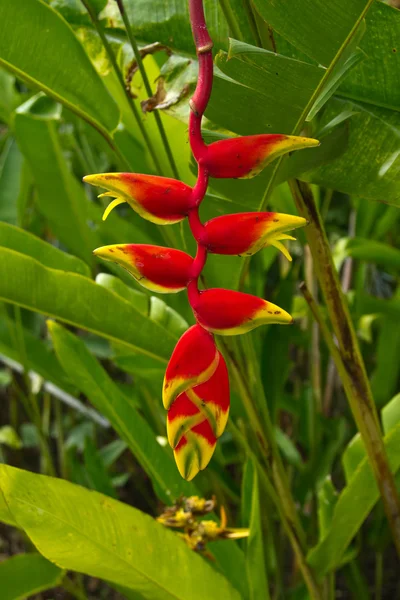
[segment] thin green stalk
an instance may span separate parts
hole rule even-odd
[[[316,580],[313,572],[306,560],[306,556],[292,522],[287,518],[281,498],[281,489],[275,488],[268,475],[249,445],[247,441],[231,419],[229,424],[229,428],[240,445],[242,445],[247,455],[252,458],[259,474],[261,486],[270,498],[276,507],[282,524],[291,544],[294,553],[303,577],[309,592],[311,600],[322,600],[321,591]]]
[[[102,42],[115,73],[126,97],[135,119],[154,163],[156,170],[160,173],[162,173],[162,169],[156,152],[146,129],[142,121],[138,110],[132,98],[127,90],[121,71],[117,63],[115,55],[109,43],[102,27],[98,20],[97,15],[90,4],[90,0],[81,0],[88,13],[91,20]],[[122,158],[123,158],[119,151],[118,152]],[[126,163],[125,159],[122,160]]]
[[[74,582],[67,576],[62,580],[62,587],[72,596],[78,600],[87,600],[87,596],[85,591],[84,589],[82,590],[79,585],[78,585]]]
[[[126,31],[134,53],[148,96],[152,97],[153,93],[150,84],[143,62],[131,25],[122,0],[116,0],[119,10],[125,26]],[[158,111],[153,112],[156,122],[172,171],[175,178],[179,179],[179,173],[169,144],[161,118]]]
[[[400,502],[393,475],[390,469],[382,437],[376,409],[362,357],[346,300],[341,287],[337,271],[334,265],[330,248],[322,222],[310,188],[307,184],[296,181],[290,181],[290,188],[300,214],[310,222],[305,233],[313,256],[316,275],[325,300],[333,330],[338,342],[341,367],[339,372],[353,416],[361,435],[378,485],[393,538],[397,551],[400,557]],[[337,352],[333,353],[332,358],[337,357]]]
[[[375,600],[382,600],[383,582],[383,555],[382,551],[376,552],[375,563]]]
[[[67,473],[65,457],[64,438],[63,426],[62,419],[62,410],[61,401],[55,398],[55,414],[57,437],[57,445],[58,463],[60,476],[64,479],[67,479]]]
[[[29,371],[27,354],[25,344],[21,315],[21,307],[14,305],[13,308],[15,324],[12,323],[11,319],[7,318],[10,335],[14,340],[14,345],[18,352],[21,364],[23,368],[23,378],[27,394],[27,396],[15,381],[15,387],[29,417],[35,425],[39,436],[42,452],[45,458],[47,465],[47,473],[51,475],[55,475],[55,470],[47,438],[44,431],[40,412],[36,396],[32,393],[31,383],[28,371]]]
[[[231,34],[234,39],[241,41],[245,41],[242,33],[238,22],[234,13],[232,9],[230,0],[219,0],[219,3],[228,25]]]

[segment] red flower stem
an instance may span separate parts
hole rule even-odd
[[[213,81],[213,66],[212,51],[213,43],[209,35],[206,25],[202,0],[189,0],[189,11],[192,30],[199,62],[199,70],[198,79],[195,91],[190,103],[191,114],[189,120],[189,140],[192,152],[198,164],[198,179],[193,189],[192,200],[192,207],[189,212],[189,224],[193,235],[197,243],[197,253],[192,265],[191,274],[191,279],[187,287],[189,303],[193,309],[196,304],[200,293],[198,287],[198,280],[203,269],[207,258],[206,239],[205,229],[199,218],[199,207],[205,196],[208,184],[208,171],[202,166],[202,161],[208,149],[201,135],[201,125],[202,117],[206,109],[211,93]]]

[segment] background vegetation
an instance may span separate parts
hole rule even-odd
[[[0,522],[0,582],[2,600],[30,597],[43,598],[255,599],[268,598],[399,598],[398,561],[374,472],[383,488],[391,476],[381,459],[385,452],[397,483],[400,464],[400,297],[399,293],[400,119],[400,11],[379,1],[205,0],[206,16],[215,45],[216,78],[205,125],[207,142],[224,136],[274,132],[302,134],[321,139],[321,146],[272,163],[259,177],[248,181],[213,180],[202,209],[203,220],[220,214],[256,210],[309,214],[311,224],[290,246],[293,263],[269,248],[251,258],[210,256],[205,271],[206,285],[246,290],[275,302],[295,315],[295,328],[264,327],[238,339],[221,340],[233,381],[230,423],[207,470],[189,484],[180,478],[165,438],[165,418],[160,392],[165,365],[179,336],[193,320],[184,295],[152,297],[121,269],[96,260],[91,251],[101,245],[122,242],[168,245],[194,252],[187,225],[161,228],[142,220],[124,204],[102,222],[100,217],[107,202],[81,182],[84,174],[123,170],[176,176],[190,184],[196,180],[187,139],[188,100],[196,83],[197,67],[185,0],[125,0],[125,23],[114,0],[0,0]],[[249,541],[218,541],[207,546],[215,561],[198,555],[152,518],[182,495],[216,496],[232,527],[250,527]],[[138,42],[148,80],[144,81],[126,30],[128,22]],[[400,518],[394,494],[392,531]],[[342,297],[332,264],[340,274]],[[265,439],[257,439],[257,422]]]

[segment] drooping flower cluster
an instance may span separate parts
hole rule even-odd
[[[168,410],[167,425],[168,438],[182,477],[189,480],[207,466],[227,422],[229,409],[229,378],[224,358],[217,348],[213,334],[234,335],[247,332],[262,324],[271,323],[289,324],[293,319],[286,311],[265,300],[249,294],[218,288],[199,290],[198,283],[208,253],[249,256],[269,245],[277,246],[290,261],[290,255],[281,240],[295,239],[285,233],[306,224],[304,218],[272,212],[251,212],[221,216],[202,224],[199,217],[199,207],[206,194],[209,178],[248,178],[256,175],[278,156],[294,150],[319,145],[314,139],[276,134],[265,134],[226,139],[206,145],[201,137],[201,121],[210,96],[213,76],[212,43],[205,24],[202,0],[189,0],[190,15],[199,63],[199,79],[194,95],[190,102],[189,139],[198,167],[198,178],[195,186],[191,187],[177,180],[158,176],[129,173],[114,173],[91,175],[84,178],[86,182],[107,189],[103,196],[114,197],[103,218],[118,204],[126,202],[142,217],[160,225],[168,225],[188,218],[191,231],[197,243],[197,252],[195,258],[180,250],[144,244],[117,244],[95,249],[96,255],[119,264],[130,272],[140,284],[154,292],[168,293],[186,290],[197,323],[184,333],[176,345],[166,370],[163,388],[163,405]]]

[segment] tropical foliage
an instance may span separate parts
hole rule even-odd
[[[215,340],[196,323],[185,292],[196,247],[186,214],[198,172],[188,139],[189,102],[198,81],[198,58],[192,36],[187,0],[0,0],[0,543],[5,559],[0,565],[1,598],[46,598],[46,590],[58,587],[61,598],[237,599],[396,598],[398,589],[400,432],[399,343],[400,69],[400,11],[383,1],[204,0],[205,16],[213,46],[214,82],[202,126],[211,176],[199,216],[207,231],[209,256],[198,283],[208,290],[196,313],[197,321],[215,334]],[[196,440],[200,388],[214,389],[217,380],[223,403],[209,403],[207,417],[213,425],[213,455],[195,465],[174,460],[184,426]],[[264,298],[295,324],[284,328],[257,314],[263,326],[241,336],[222,336],[218,323],[232,321],[215,289],[230,295],[226,302],[239,313],[241,298]],[[253,159],[266,167],[252,179],[243,179],[235,145],[240,136],[280,134],[281,140],[314,139],[321,144],[266,160],[246,149],[246,174],[255,175]],[[172,396],[164,395],[168,423],[162,399],[163,378],[172,354],[188,335],[202,351],[203,372],[213,364],[214,373],[183,388],[174,371]],[[163,204],[160,177],[169,178],[175,204]],[[279,213],[283,229],[269,229],[267,215]],[[286,232],[305,223],[293,240]],[[149,204],[148,183],[155,201]],[[167,289],[181,293],[160,296]]]

